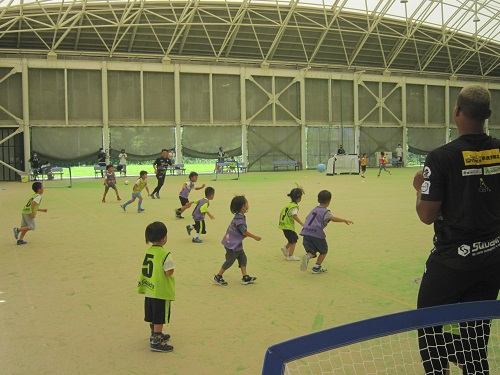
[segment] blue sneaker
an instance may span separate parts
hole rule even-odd
[[[203,241],[199,238],[193,238],[192,241],[194,243],[202,243]]]
[[[160,197],[159,193],[156,193],[156,198],[159,199],[160,199]]]
[[[315,274],[322,274],[327,272],[327,269],[324,268],[320,266],[316,266],[312,268],[312,273]]]
[[[140,213],[144,212],[146,210],[142,208],[138,208],[137,212]]]
[[[22,245],[27,244],[27,242],[23,240],[17,240],[17,245]]]
[[[124,205],[120,205],[120,207],[124,210],[122,211],[126,212],[126,206]]]
[[[187,225],[186,228],[188,235],[190,236],[191,233],[193,229],[190,225]]]
[[[153,199],[155,199],[155,198],[154,194],[152,194],[149,196]]]
[[[16,226],[16,228],[13,228],[14,235],[16,240],[18,239],[19,234],[19,230]]]

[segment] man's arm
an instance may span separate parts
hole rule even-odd
[[[424,182],[424,179],[422,171],[416,173],[414,178],[413,185],[416,191],[417,196],[416,201],[416,211],[419,217],[422,222],[428,225],[432,224],[437,218],[439,214],[442,203],[442,201],[426,201],[421,199],[422,195],[421,187]]]

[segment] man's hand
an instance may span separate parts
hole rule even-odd
[[[413,186],[416,191],[420,191],[423,183],[424,181],[423,173],[422,171],[418,171],[415,175],[413,181]]]

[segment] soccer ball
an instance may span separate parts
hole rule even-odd
[[[128,182],[130,181],[126,180],[124,181],[125,185],[128,185],[130,183]]]
[[[326,171],[326,167],[325,164],[320,163],[320,164],[317,165],[317,168],[316,168],[319,173],[322,173]]]

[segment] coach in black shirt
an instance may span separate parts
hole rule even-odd
[[[434,246],[427,261],[418,296],[417,307],[422,308],[455,303],[497,299],[500,286],[500,141],[484,133],[484,122],[491,114],[490,106],[491,96],[488,90],[478,85],[462,88],[457,100],[453,115],[459,132],[459,138],[429,153],[423,170],[415,175],[413,185],[417,192],[416,211],[421,221],[426,224],[434,224]],[[460,366],[464,374],[489,374],[486,348],[489,336],[489,325],[482,322],[460,323],[460,335],[442,334],[442,326],[419,330],[420,352],[426,374],[443,374],[450,360]],[[450,354],[452,348],[463,348],[460,352]],[[469,335],[466,330],[474,330],[477,338]],[[478,323],[477,327],[471,328],[473,323]]]
[[[164,183],[167,170],[168,166],[174,167],[170,158],[168,158],[168,150],[162,148],[161,157],[157,158],[153,164],[154,169],[157,179],[158,183],[156,187],[151,194],[151,198],[155,199],[155,197],[159,199],[160,197],[159,193]]]

